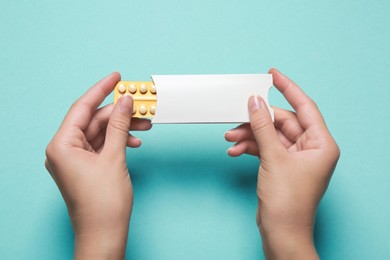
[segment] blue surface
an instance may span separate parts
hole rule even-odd
[[[390,51],[390,1],[179,1],[160,1],[36,1],[0,1],[0,133],[0,259],[70,259],[73,252],[73,236],[66,208],[56,187],[43,166],[45,146],[54,134],[69,106],[97,80],[115,70],[121,71],[123,79],[148,80],[151,74],[247,73],[264,73],[273,65],[295,80],[317,102],[342,150],[340,162],[319,210],[315,238],[319,254],[324,259],[389,259],[390,209],[389,205],[390,161],[389,145]],[[227,144],[222,134],[233,125],[156,125],[150,132],[139,134],[145,143],[141,149],[129,150],[128,159],[135,190],[135,201],[128,244],[127,259],[262,259],[261,240],[255,225],[257,160],[249,157],[229,158],[226,154]],[[287,107],[275,89],[271,94],[271,104]]]

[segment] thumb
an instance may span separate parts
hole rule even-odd
[[[264,156],[273,156],[281,152],[284,148],[280,142],[275,129],[270,113],[266,104],[262,98],[258,95],[255,95],[249,98],[248,106],[250,117],[250,125],[255,138],[257,143],[261,158],[264,158]]]
[[[129,133],[133,108],[133,98],[129,95],[124,95],[119,99],[112,112],[107,126],[105,142],[104,147],[105,152],[112,154],[116,156],[120,155],[121,153],[125,154],[126,149],[129,136]]]

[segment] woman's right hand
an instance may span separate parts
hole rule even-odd
[[[257,221],[263,240],[263,246],[266,256],[271,258],[296,257],[301,259],[314,258],[318,257],[315,250],[312,237],[314,223],[317,207],[326,190],[340,155],[340,150],[330,133],[316,104],[291,80],[274,68],[268,72],[273,75],[274,85],[284,96],[296,112],[274,108],[274,124],[272,120],[268,108],[260,96],[254,96],[249,99],[250,124],[244,124],[227,132],[225,136],[226,140],[237,143],[227,151],[230,156],[238,156],[245,153],[259,156],[261,162],[258,173],[258,181],[257,185],[258,203]]]

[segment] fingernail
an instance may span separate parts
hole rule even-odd
[[[132,99],[130,95],[123,95],[119,100],[119,107],[120,111],[128,114],[132,114],[133,106],[132,108],[133,104]]]
[[[249,103],[249,108],[251,112],[254,112],[259,109],[262,108],[262,98],[258,95],[254,95],[250,98]]]

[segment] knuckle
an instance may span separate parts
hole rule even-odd
[[[341,151],[339,146],[338,146],[336,142],[334,142],[334,153],[337,161],[339,159],[341,155]]]
[[[109,120],[105,120],[102,118],[103,119],[97,118],[96,120],[98,129],[100,129],[100,130],[105,128],[106,126],[107,128],[107,121]]]
[[[120,117],[112,117],[108,124],[109,126],[110,127],[116,131],[122,132],[128,134],[129,130],[129,124],[128,120]]]
[[[303,101],[301,107],[302,105],[302,108],[308,111],[316,110],[320,109],[319,108],[317,104],[314,100],[309,97],[307,97],[307,99]]]
[[[54,153],[55,148],[53,142],[50,142],[47,146],[45,152],[46,156],[48,159],[49,161],[50,159],[55,152]]]
[[[90,114],[87,116],[91,117],[93,112],[91,109],[91,105],[85,100],[86,99],[80,98],[74,102],[71,107],[70,110],[75,110],[88,112]]]
[[[308,100],[304,101],[302,107],[308,110],[311,110],[316,107],[315,102],[309,98]]]
[[[318,105],[313,99],[309,98],[309,102],[313,107],[318,108]]]
[[[329,144],[327,152],[330,156],[328,157],[330,158],[332,162],[337,163],[341,155],[341,151],[340,148],[332,137],[331,137],[328,143]]]
[[[82,101],[80,98],[76,100],[76,102],[75,100],[71,106],[71,109],[77,107],[81,105]]]
[[[255,135],[262,132],[264,129],[268,128],[272,125],[273,127],[273,122],[264,117],[260,117],[258,116],[253,119],[251,124],[252,128],[252,132],[253,131]]]
[[[55,162],[57,157],[60,156],[61,152],[61,148],[57,143],[55,140],[52,140],[47,146],[45,151],[46,157],[45,165]]]

